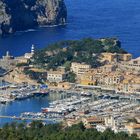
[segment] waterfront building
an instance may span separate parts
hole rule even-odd
[[[104,125],[100,124],[99,123],[96,127],[97,131],[102,132],[103,133],[108,127]]]
[[[96,128],[96,126],[100,124],[104,124],[104,119],[98,116],[92,116],[90,117],[84,118],[83,116],[82,120],[83,124],[84,124],[85,128],[89,129],[92,128]]]
[[[84,63],[80,63],[72,62],[71,67],[71,71],[73,72],[78,76],[82,75],[83,74],[91,69],[91,65],[86,64]]]
[[[113,73],[107,73],[104,77],[103,79],[105,79],[101,82],[105,85],[116,85],[122,82],[124,78],[123,74],[122,74],[118,72],[111,72]]]
[[[109,116],[105,117],[105,126],[112,128],[115,128],[117,125],[117,123],[113,116]]]
[[[87,72],[86,72],[80,76],[80,81],[78,82],[82,85],[99,86],[101,86],[103,89],[114,90],[117,92],[130,93],[140,93],[140,75],[139,73],[135,73],[128,70],[127,69],[125,70],[121,68],[116,65],[108,64],[107,64],[103,66],[95,69],[91,69]]]
[[[110,70],[110,68],[108,69],[107,67],[107,69],[103,67],[102,68],[104,69],[94,69],[93,71],[93,69],[87,72],[82,75],[81,74],[81,78],[80,83],[83,85],[103,85],[108,87],[109,88],[114,88],[114,86],[115,86],[122,82],[124,78],[123,74],[119,73],[121,72],[116,71],[112,71],[112,67]]]
[[[121,118],[121,116],[119,115],[113,116],[112,115],[104,117],[105,121],[105,127],[108,128],[112,129],[115,133],[123,132],[127,132],[127,130],[124,125],[126,122],[125,118]]]
[[[125,127],[129,133],[130,134],[135,134],[140,137],[140,124],[138,123],[128,123],[130,124],[126,124]]]
[[[57,82],[55,83],[63,82],[66,77],[66,73],[63,71],[53,71],[51,70],[47,72],[47,80],[50,82]]]
[[[93,69],[89,70],[88,72],[86,72],[82,75],[81,75],[80,79],[80,83],[83,85],[95,85],[99,84],[102,80],[102,74],[100,70],[98,69]]]

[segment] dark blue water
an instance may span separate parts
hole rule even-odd
[[[31,50],[30,49],[31,44],[35,44],[37,48],[41,48],[47,46],[47,44],[60,40],[74,39],[78,39],[86,37],[93,37],[97,38],[106,37],[118,37],[122,43],[122,47],[126,49],[128,52],[132,53],[135,57],[140,55],[140,0],[104,0],[106,1],[100,0],[65,0],[68,10],[68,23],[66,26],[62,26],[51,28],[41,28],[34,31],[17,33],[14,35],[9,36],[5,38],[0,38],[0,56],[4,54],[8,50],[15,56],[21,55],[26,52]]]
[[[26,112],[41,112],[41,108],[44,107],[48,107],[49,105],[49,101],[47,96],[43,96],[45,97],[35,97],[33,98],[20,101],[15,101],[9,104],[5,105],[0,105],[0,115],[15,116],[20,116],[21,113]],[[9,122],[14,121],[11,119],[0,119],[0,126],[1,126],[6,123]]]
[[[102,38],[103,37],[118,37],[122,43],[122,47],[126,49],[127,51],[131,53],[136,57],[140,55],[140,0],[65,0],[68,10],[68,22],[66,26],[62,26],[50,28],[39,28],[33,31],[27,32],[19,32],[14,35],[11,35],[4,38],[0,38],[0,56],[2,56],[8,49],[12,55],[17,56],[21,55],[29,51],[32,44],[36,44],[36,48],[43,48],[49,44],[60,40],[77,39],[88,37]],[[41,110],[39,109],[44,106],[48,106],[48,98],[32,98],[32,99],[19,102],[15,102],[6,106],[0,105],[0,115],[18,115],[22,112],[29,111],[37,112]],[[5,119],[7,120],[0,119],[0,125],[10,120]]]

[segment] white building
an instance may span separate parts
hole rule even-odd
[[[30,59],[34,54],[34,45],[32,45],[31,50],[31,52],[29,53],[25,53],[24,57],[27,59]]]
[[[121,67],[134,70],[138,70],[139,72],[140,68],[140,57],[139,57],[135,59],[133,59],[130,61],[126,62],[122,62],[120,65],[120,67]]]
[[[75,73],[77,75],[82,75],[84,73],[89,71],[90,68],[91,70],[91,65],[90,65],[83,63],[79,63],[73,62],[71,65],[71,71]]]
[[[136,123],[129,123],[131,124],[126,124],[125,127],[129,133],[130,134],[134,134],[138,135],[139,138],[140,136],[140,124]]]
[[[61,71],[48,71],[47,74],[47,80],[50,82],[57,82],[55,83],[63,82],[66,76],[65,72]]]

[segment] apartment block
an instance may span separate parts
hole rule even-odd
[[[71,65],[71,71],[73,72],[78,76],[79,76],[88,71],[91,69],[91,65],[90,65],[83,63],[79,63],[73,62]]]
[[[50,82],[57,82],[55,83],[63,82],[66,76],[65,72],[63,71],[48,71],[47,74],[47,80]]]

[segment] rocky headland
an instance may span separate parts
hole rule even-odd
[[[65,24],[67,17],[67,11],[66,6],[64,2],[64,0],[0,0],[0,35],[3,35],[13,33],[17,31],[21,31],[40,26],[47,25],[54,25]]]

